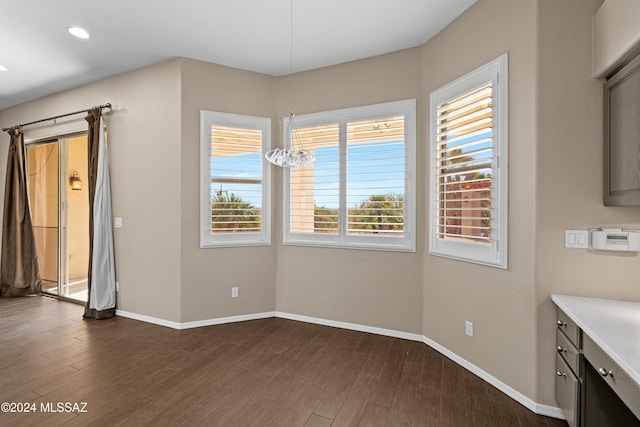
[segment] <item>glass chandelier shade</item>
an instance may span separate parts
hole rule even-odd
[[[314,162],[315,158],[312,152],[303,149],[297,130],[294,124],[294,114],[292,110],[289,115],[288,128],[288,137],[289,143],[287,149],[276,148],[266,153],[265,158],[271,163],[280,167],[299,167],[308,165]],[[293,0],[290,0],[290,73],[293,73]],[[297,149],[293,148],[297,145]]]
[[[280,167],[299,167],[308,165],[314,162],[315,156],[309,151],[303,149],[294,124],[294,114],[292,111],[289,116],[288,129],[288,133],[291,143],[289,144],[292,148],[295,140],[298,149],[288,148],[276,148],[266,153],[265,158],[271,163]]]

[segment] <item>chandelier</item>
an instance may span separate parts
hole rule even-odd
[[[289,141],[288,148],[276,148],[266,153],[265,158],[271,163],[280,167],[299,167],[308,165],[314,162],[315,156],[309,151],[303,149],[297,130],[294,123],[294,114],[292,110],[289,114],[287,140]],[[290,0],[290,74],[293,74],[293,0]]]
[[[314,162],[315,156],[310,151],[302,149],[302,145],[294,123],[294,113],[290,111],[288,123],[288,133],[292,145],[295,140],[297,147],[296,149],[290,148],[276,148],[266,153],[265,156],[268,161],[277,166],[284,167],[299,167],[308,165]]]

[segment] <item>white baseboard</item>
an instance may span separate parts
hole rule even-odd
[[[166,320],[152,317],[148,316],[116,309],[116,316],[119,316],[131,319],[145,322],[167,327],[174,329],[182,329],[180,323]]]
[[[272,312],[267,312],[181,323],[169,321],[119,310],[116,310],[116,315],[132,319],[180,330],[208,326],[274,317],[339,328],[416,341],[424,343],[459,365],[476,375],[518,402],[536,414],[562,419],[566,419],[560,408],[537,403],[480,368],[434,341],[422,335],[363,325],[306,316],[278,311]]]
[[[533,410],[536,414],[555,418],[559,419],[566,420],[566,417],[563,412],[561,408],[536,403],[536,408],[537,409]]]
[[[220,318],[197,321],[182,323],[180,329],[186,329],[202,327],[229,323],[233,323],[251,320],[263,319],[268,318],[276,317],[274,312],[264,312],[262,313],[258,313]]]
[[[189,322],[180,323],[138,314],[120,310],[116,310],[116,315],[119,316],[141,321],[167,327],[180,330],[216,325],[228,323],[234,323],[243,321],[261,319],[275,317],[275,312],[268,312],[218,318]]]
[[[464,368],[476,375],[501,391],[527,408],[537,414],[562,419],[566,419],[561,409],[537,403],[485,371],[472,363],[452,352],[443,346],[423,335],[422,341],[427,345],[434,349]]]
[[[374,327],[363,325],[324,319],[312,317],[289,313],[276,311],[274,316],[281,318],[322,325],[357,331],[370,333],[415,341],[422,341],[422,337],[421,335]]]

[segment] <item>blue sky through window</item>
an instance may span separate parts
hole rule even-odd
[[[212,200],[220,194],[227,196],[233,194],[257,208],[261,208],[262,200],[262,184],[260,183],[262,176],[262,152],[228,156],[215,156],[210,158],[211,178],[217,181],[211,183],[210,192]],[[223,182],[226,180],[233,181],[237,180],[238,182]],[[241,182],[243,180],[250,180],[250,182]]]
[[[376,194],[402,194],[404,190],[405,171],[404,160],[404,141],[399,141],[364,144],[359,144],[348,149],[347,169],[353,173],[347,178],[348,196],[348,206],[352,207]],[[337,175],[339,158],[338,147],[315,149],[316,161],[311,167],[314,171],[314,185],[315,201],[318,206],[337,209],[338,205],[339,179]],[[212,157],[210,161],[212,177],[216,179],[261,180],[262,153],[251,153],[243,155]],[[219,194],[233,194],[257,207],[261,205],[261,185],[238,182],[216,182],[211,184],[211,198],[215,197]]]

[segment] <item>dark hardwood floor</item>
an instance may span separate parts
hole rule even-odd
[[[191,425],[196,426],[511,426],[562,427],[566,422],[536,415],[482,380],[421,343],[275,318],[180,331],[119,317],[107,320],[81,320],[82,306],[43,297],[0,298],[0,402],[12,402],[15,410],[25,403],[33,413],[0,413],[0,425],[157,426]]]

